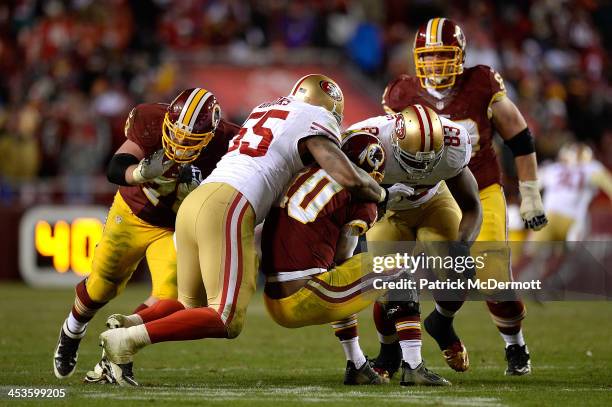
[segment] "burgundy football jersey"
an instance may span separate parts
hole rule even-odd
[[[491,120],[490,104],[505,94],[505,88],[501,76],[489,66],[479,65],[474,67],[466,68],[450,91],[441,99],[436,98],[420,85],[418,78],[405,75],[401,75],[396,79],[388,84],[383,95],[382,105],[387,112],[398,112],[410,105],[421,104],[428,106],[442,116],[447,118],[464,126],[471,135],[473,151],[469,166],[477,181],[480,189],[484,188],[495,183],[501,183],[501,172],[493,145],[493,124]]]
[[[176,195],[178,187],[177,179],[181,167],[177,164],[172,167],[162,176],[153,181],[134,186],[121,186],[119,190],[121,195],[133,212],[141,219],[155,226],[170,228],[174,228],[177,206],[177,199]],[[131,112],[126,123],[125,130],[126,137],[138,145],[147,156],[162,148],[162,125],[168,104],[155,103],[153,104],[141,104],[135,107]],[[190,164],[199,168],[204,179],[210,174],[220,159],[227,151],[230,140],[239,132],[239,126],[221,119],[214,136],[195,161]]]
[[[350,193],[339,185],[323,170],[317,167],[308,167],[294,178],[281,202],[281,207],[273,206],[265,220],[262,235],[262,268],[265,274],[296,271],[314,268],[328,269],[333,266],[336,247],[341,229],[348,224],[358,226],[363,234],[375,221],[377,216],[377,209],[375,203],[358,202],[353,199]]]

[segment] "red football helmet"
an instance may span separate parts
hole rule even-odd
[[[344,134],[341,149],[352,162],[368,173],[379,183],[383,181],[386,159],[385,152],[378,138],[372,134],[362,130],[349,131]]]
[[[221,109],[213,93],[202,88],[193,88],[182,91],[170,104],[165,115],[162,130],[162,143],[166,156],[178,163],[188,163],[194,161],[211,140],[220,121]]]
[[[419,28],[415,36],[413,53],[416,71],[416,75],[420,80],[421,86],[438,89],[451,87],[455,84],[456,76],[463,72],[463,65],[465,58],[466,41],[462,30],[456,23],[449,19],[443,18],[433,18]]]

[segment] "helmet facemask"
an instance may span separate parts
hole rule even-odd
[[[414,58],[416,74],[420,81],[422,87],[427,88],[442,89],[452,87],[455,83],[457,75],[463,74],[463,66],[464,54],[460,47],[454,46],[427,46],[414,49]]]
[[[166,112],[164,119],[162,130],[162,143],[166,156],[170,159],[178,163],[189,163],[197,159],[201,152],[208,144],[213,137],[216,127],[210,131],[205,133],[192,133],[187,127],[180,123],[172,123],[167,112]]]
[[[399,164],[406,172],[412,180],[418,180],[423,179],[430,175],[440,161],[443,152],[443,148],[437,152],[433,151],[423,152],[419,151],[414,154],[412,154],[401,149],[396,138],[392,138],[392,145],[393,153]]]

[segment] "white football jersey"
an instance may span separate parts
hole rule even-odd
[[[331,113],[322,107],[311,105],[289,96],[280,98],[275,101],[257,106],[250,114],[239,132],[230,142],[229,149],[203,183],[221,182],[229,184],[244,195],[255,211],[257,223],[261,222],[267,214],[273,202],[280,197],[286,185],[304,166],[298,151],[298,143],[301,139],[316,135],[326,136],[338,145],[341,139],[339,125]]]
[[[357,123],[350,126],[349,130],[365,130],[375,135],[380,139],[386,155],[385,175],[382,184],[388,184],[403,183],[415,188],[415,195],[398,203],[391,204],[390,209],[395,210],[402,210],[417,207],[430,200],[437,192],[441,181],[451,178],[459,174],[464,167],[468,164],[471,156],[472,148],[469,134],[464,127],[450,120],[440,116],[445,136],[444,150],[441,159],[432,172],[425,178],[417,180],[412,180],[393,155],[392,136],[396,130],[397,113],[392,115],[378,116]],[[447,139],[458,139],[459,142],[447,143]]]
[[[604,171],[605,167],[599,161],[592,161],[587,163],[570,165],[558,162],[547,165],[541,166],[538,171],[539,178],[541,185],[544,190],[544,205],[546,213],[557,213],[578,220],[585,218],[591,201],[599,189],[591,181],[594,174]]]

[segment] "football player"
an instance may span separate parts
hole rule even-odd
[[[340,125],[345,101],[340,88],[331,78],[313,73],[300,79],[288,95],[255,107],[232,142],[228,151],[208,178],[185,199],[178,212],[176,224],[176,241],[178,249],[178,300],[163,300],[136,315],[122,318],[121,328],[105,331],[100,337],[105,354],[105,367],[112,379],[123,385],[136,385],[132,373],[132,357],[141,348],[152,343],[176,340],[190,340],[206,338],[235,338],[242,331],[247,306],[255,289],[258,261],[253,241],[255,225],[263,221],[273,202],[280,198],[285,186],[306,164],[315,162],[356,198],[383,204],[403,191],[390,191],[379,186],[367,173],[352,165],[340,149]]]
[[[472,149],[469,134],[464,127],[438,115],[428,107],[416,104],[408,107],[399,113],[374,117],[352,125],[348,131],[349,137],[352,132],[368,131],[378,137],[388,157],[383,184],[402,183],[414,188],[414,195],[392,204],[383,219],[375,224],[366,234],[369,249],[381,242],[417,241],[417,250],[423,250],[430,255],[470,256],[470,247],[480,230],[482,215],[476,180],[467,166],[470,160]],[[375,369],[391,376],[402,366],[402,381],[408,381],[407,377],[422,377],[425,384],[434,385],[445,379],[422,373],[420,310],[418,304],[390,299],[386,302],[377,302],[374,307],[374,318],[381,342],[381,352],[374,362]],[[447,247],[430,242],[450,242]],[[398,324],[397,316],[402,316],[405,320]]]
[[[183,90],[170,104],[158,103],[140,104],[131,111],[125,125],[126,140],[114,154],[107,168],[109,182],[120,185],[108,215],[101,240],[94,250],[91,274],[76,286],[76,295],[72,309],[62,325],[54,357],[54,374],[60,379],[70,377],[76,368],[78,346],[86,331],[88,323],[103,306],[122,291],[141,260],[145,257],[151,274],[152,284],[152,295],[141,308],[151,305],[155,300],[177,298],[176,275],[176,254],[172,239],[177,209],[189,192],[197,187],[202,179],[212,171],[216,163],[227,150],[227,146],[238,130],[238,126],[221,119],[221,109],[213,93],[202,88]]]
[[[593,158],[593,153],[590,147],[582,143],[571,143],[562,147],[557,162],[541,167],[539,172],[544,194],[544,206],[549,218],[549,226],[540,232],[534,233],[530,240],[535,242],[564,241],[569,240],[578,241],[583,239],[588,218],[588,208],[595,194],[601,189],[612,200],[612,175],[601,163]]]
[[[473,154],[469,167],[478,181],[484,221],[477,242],[501,242],[502,246],[495,249],[506,254],[487,257],[486,267],[479,271],[478,279],[494,278],[499,281],[506,281],[511,278],[507,243],[506,206],[500,175],[500,171],[492,141],[494,129],[498,132],[515,157],[521,197],[520,212],[527,229],[538,230],[545,226],[547,222],[538,186],[537,167],[533,138],[524,118],[515,105],[507,96],[503,80],[499,73],[487,66],[464,67],[466,40],[461,28],[451,20],[444,18],[433,18],[419,28],[416,34],[413,50],[416,76],[402,75],[388,84],[383,94],[382,103],[386,113],[398,112],[413,104],[421,104],[464,126],[472,136]],[[521,328],[521,322],[525,315],[525,308],[521,300],[497,301],[491,296],[487,304],[493,320],[506,344],[507,375],[522,375],[531,372],[530,359]],[[463,345],[453,330],[452,321],[462,302],[456,301],[436,305],[436,309],[425,319],[425,327],[438,343],[450,366],[455,370],[462,371],[468,368],[468,360]]]
[[[405,274],[404,270],[390,268],[381,273],[373,272],[372,257],[364,252],[353,256],[359,235],[364,234],[377,219],[377,211],[374,203],[356,201],[350,194],[322,169],[315,166],[307,168],[296,176],[287,189],[278,206],[272,208],[264,224],[262,239],[262,269],[267,278],[264,293],[265,304],[270,315],[279,325],[290,328],[327,323],[331,323],[344,350],[347,361],[344,384],[348,385],[385,383],[389,379],[379,376],[370,366],[358,342],[357,321],[356,313],[370,305],[387,290],[375,289],[374,280],[385,281],[396,279]],[[385,153],[377,138],[366,131],[351,134],[341,148],[351,160],[380,182],[383,177],[385,165]],[[421,384],[426,374],[437,376],[423,368],[419,377],[406,377],[402,385]],[[441,378],[437,384],[448,385],[447,381]],[[405,323],[404,318],[400,316],[395,323]]]

